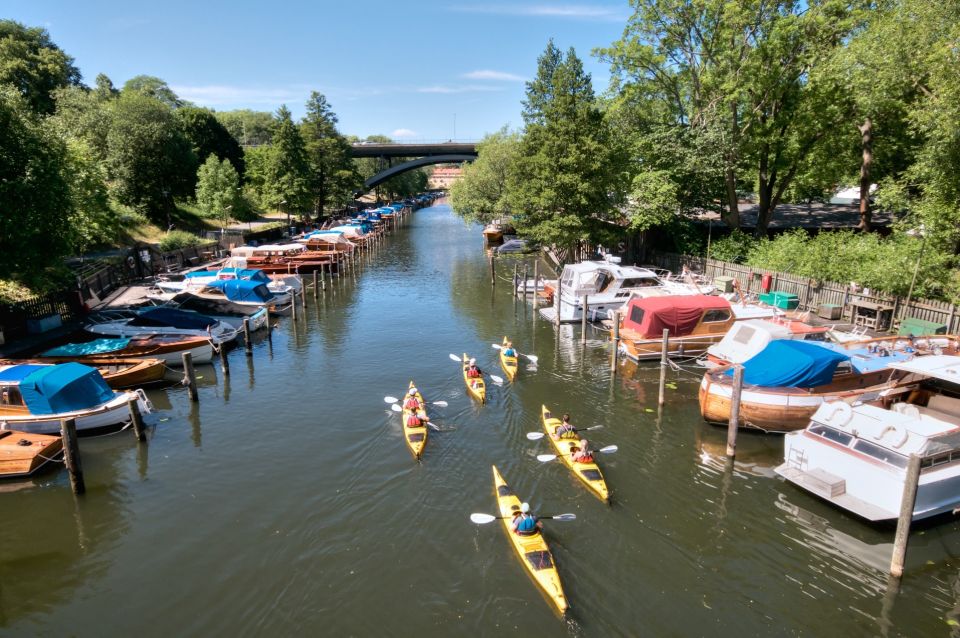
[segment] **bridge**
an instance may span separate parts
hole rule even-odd
[[[449,142],[433,143],[395,143],[361,142],[352,144],[351,156],[357,158],[379,158],[381,170],[375,175],[365,181],[364,185],[368,190],[401,173],[424,166],[437,164],[460,163],[473,160],[477,158],[476,143]],[[391,165],[393,158],[414,158],[396,165]]]

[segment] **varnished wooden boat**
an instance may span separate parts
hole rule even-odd
[[[418,460],[421,458],[428,436],[428,428],[425,423],[417,427],[411,427],[407,425],[407,419],[413,412],[405,408],[402,411],[402,422],[404,438],[414,457]],[[426,415],[425,403],[422,396],[417,390],[413,396],[420,402],[422,414]],[[409,384],[409,388],[415,388],[415,383],[411,380]],[[404,395],[403,402],[410,396],[409,391]]]
[[[471,378],[467,376],[467,371],[470,358],[465,352],[462,357],[462,371],[463,377],[468,393],[473,397],[484,404],[486,392],[485,383],[482,375],[477,378]]]
[[[11,430],[0,431],[0,478],[22,477],[32,474],[48,463],[58,458],[62,453],[62,439],[58,436],[37,434]]]
[[[85,357],[50,357],[26,360],[0,360],[0,365],[64,363],[74,361],[97,369],[110,387],[116,389],[140,386],[158,382],[164,379],[166,366],[162,359],[149,358],[143,359],[100,356],[87,356]]]
[[[57,359],[78,360],[84,357],[139,358],[159,359],[169,366],[182,366],[182,352],[190,352],[194,364],[209,363],[212,359],[214,349],[210,339],[203,337],[168,335],[140,335],[131,337],[112,339],[101,339],[85,344],[69,344],[63,347],[51,349],[34,358],[46,362],[53,362]],[[103,348],[92,354],[79,355],[68,353],[65,349],[92,344],[103,344]]]
[[[517,375],[518,369],[518,358],[516,355],[512,356],[508,356],[504,354],[510,339],[504,336],[501,348],[499,352],[500,361],[501,365],[509,380],[513,381]]]

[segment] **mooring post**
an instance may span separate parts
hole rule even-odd
[[[731,458],[735,457],[736,443],[739,425],[739,416],[743,383],[744,367],[738,363],[734,367],[733,381],[727,437],[726,455]]]
[[[182,362],[185,374],[185,379],[190,399],[194,402],[199,402],[199,397],[197,387],[195,371],[193,364],[191,352],[182,352]],[[220,347],[224,347],[222,343]]]
[[[291,321],[296,324],[297,318],[297,311],[296,292],[294,289],[291,293],[291,307],[290,305],[291,313]]]
[[[128,399],[128,407],[135,435],[138,441],[143,442],[146,440],[144,424],[139,408],[137,395],[134,392]]]
[[[539,259],[534,261],[533,274],[534,289],[533,296],[533,309],[535,313],[538,306],[538,299],[539,277],[538,271],[539,269]]]
[[[909,534],[916,498],[921,466],[921,457],[916,454],[911,454],[908,461],[907,469],[895,537],[890,570],[891,575],[896,578],[902,578]]]
[[[244,317],[243,322],[243,329],[245,345],[245,352],[247,356],[252,356],[253,352],[252,346],[251,331],[250,322],[249,317]],[[221,344],[221,350],[223,350],[223,344]]]
[[[525,263],[523,273],[523,280],[522,284],[524,305],[526,303],[528,291],[528,265]]]
[[[495,288],[495,278],[496,280],[495,271],[494,254],[491,252],[489,259],[491,286]]]
[[[316,269],[314,269],[312,274],[313,276],[313,286],[314,298],[317,298],[319,295],[319,271]]]
[[[611,359],[611,364],[610,368],[612,373],[616,375],[620,340],[620,312],[616,311],[614,314],[613,339],[613,349]]]
[[[583,295],[582,299],[583,313],[581,323],[581,343],[585,345],[587,338],[587,332],[588,302],[588,295]]]
[[[301,288],[300,295],[299,294],[302,307],[304,311],[304,316],[306,311],[306,290],[303,288]],[[294,301],[296,301],[296,296],[297,296],[295,291],[293,291],[294,297]]]
[[[230,375],[229,361],[227,355],[225,347],[221,344],[218,349],[218,353],[222,371],[224,376],[227,377]],[[269,321],[269,313],[267,316],[267,321]]]
[[[555,324],[558,329],[561,323],[560,319],[562,304],[562,279],[558,278],[557,283],[557,288],[555,292],[554,306],[556,310]],[[575,299],[573,303],[575,309]]]
[[[662,406],[665,402],[665,387],[668,364],[669,333],[669,329],[664,329],[663,332],[661,353],[659,386],[658,405]]]
[[[326,266],[325,264],[321,266],[321,286],[323,291],[325,292],[326,288],[326,276],[325,274]],[[332,275],[331,277],[331,282],[332,280]]]
[[[513,297],[513,302],[514,314],[516,310],[518,293],[517,294],[518,281],[518,277],[519,265],[515,261],[512,283],[512,288],[511,292]]]
[[[74,494],[82,494],[86,491],[77,439],[75,419],[61,419],[61,434],[65,465],[68,471],[72,490]]]

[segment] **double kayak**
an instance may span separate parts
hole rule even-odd
[[[402,420],[404,438],[414,457],[418,460],[421,458],[423,450],[426,444],[428,435],[428,429],[425,422],[413,427],[408,425],[408,419],[415,412],[404,407],[402,411]],[[403,405],[412,396],[418,401],[421,407],[420,413],[426,416],[425,403],[418,389],[411,395],[408,390],[403,399]],[[414,381],[410,381],[409,388],[415,389]]]
[[[534,580],[562,614],[567,610],[568,605],[552,555],[541,532],[528,536],[520,536],[512,531],[512,520],[515,514],[519,514],[521,502],[504,480],[497,468],[493,466],[494,487],[504,528],[520,560]]]
[[[484,380],[482,376],[472,378],[468,376],[469,356],[464,352],[462,356],[463,378],[469,394],[482,403],[485,402],[486,389]]]
[[[510,342],[506,336],[504,336],[501,348],[499,352],[501,366],[505,372],[509,380],[513,381],[517,375],[518,367],[518,358],[515,354],[511,356],[507,356],[505,353]]]
[[[559,458],[587,487],[603,501],[609,504],[609,495],[606,483],[598,466],[593,461],[583,462],[573,460],[572,455],[573,449],[578,447],[579,437],[575,436],[571,438],[555,438],[555,433],[561,424],[561,420],[554,417],[546,406],[542,406],[542,422],[548,438],[553,445]]]

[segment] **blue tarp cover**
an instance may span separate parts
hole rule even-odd
[[[190,329],[205,330],[209,327],[217,325],[218,321],[202,314],[163,307],[157,307],[142,311],[137,317],[130,321],[129,325],[134,326],[157,327],[172,327],[182,329]]]
[[[240,279],[270,283],[270,278],[262,270],[256,269],[245,269],[230,267],[215,271],[197,271],[186,274],[186,278],[201,277],[217,277],[221,275],[235,277]]]
[[[5,382],[20,382],[34,372],[48,366],[33,364],[23,364],[10,367],[0,373],[0,381]]]
[[[884,357],[878,352],[870,352],[867,347],[857,348],[843,348],[841,345],[823,341],[820,346],[839,352],[846,353],[850,358],[851,366],[855,372],[863,374],[887,368],[889,364],[908,360],[914,357],[912,353],[889,351]]]
[[[109,387],[96,369],[72,362],[56,365],[44,366],[31,374],[21,382],[19,388],[24,401],[32,414],[41,415],[61,413],[92,408],[112,400],[116,394]]]
[[[68,344],[47,350],[40,355],[43,356],[56,357],[65,356],[78,356],[102,354],[112,352],[126,348],[130,341],[130,338],[105,338],[83,343]]]
[[[219,280],[209,283],[208,286],[222,289],[228,300],[239,302],[269,303],[273,298],[273,295],[263,282],[244,280],[240,280]]]
[[[772,340],[762,351],[743,363],[745,384],[769,387],[787,387],[810,388],[830,383],[838,364],[849,359],[847,354],[835,351],[812,342],[793,340]],[[725,373],[732,376],[732,368]]]

